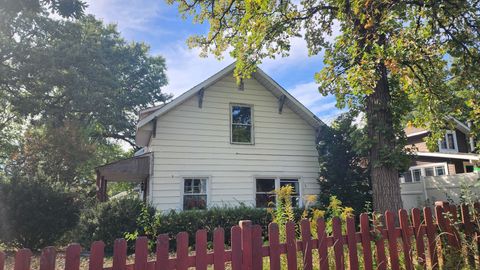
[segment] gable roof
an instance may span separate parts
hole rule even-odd
[[[176,98],[153,111],[149,111],[147,115],[139,120],[137,127],[136,143],[141,146],[147,144],[150,137],[150,132],[154,129],[145,127],[158,117],[166,113],[195,95],[203,89],[205,89],[214,84],[235,70],[235,62],[234,62],[199,84],[182,94]],[[314,128],[319,128],[327,125],[296,99],[262,70],[257,67],[257,71],[251,75],[255,79],[276,97],[279,98],[285,95],[285,105],[291,109]]]
[[[427,134],[431,131],[421,128],[409,127],[407,127],[404,129],[406,133],[407,138],[408,137],[413,137],[421,135]],[[466,125],[457,119],[453,117],[447,117],[446,119],[447,121],[451,121],[455,124],[455,128],[467,135],[471,134],[470,133],[470,128]]]

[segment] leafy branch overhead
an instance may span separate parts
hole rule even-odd
[[[424,0],[378,0],[305,0],[301,1],[237,0],[167,0],[172,4],[177,4],[182,15],[200,23],[208,23],[210,27],[208,34],[192,36],[188,41],[190,46],[200,48],[203,55],[212,54],[219,58],[227,51],[237,62],[235,76],[239,79],[248,77],[264,59],[288,55],[293,37],[304,37],[310,55],[324,54],[323,68],[314,75],[322,95],[332,94],[336,96],[338,107],[347,107],[364,112],[367,120],[367,135],[370,140],[368,157],[371,168],[372,186],[374,191],[374,204],[377,210],[394,209],[401,207],[400,191],[398,183],[397,161],[402,159],[404,143],[403,127],[407,121],[432,131],[434,138],[448,127],[448,116],[461,116],[462,120],[479,122],[479,111],[480,9],[480,1]],[[381,193],[392,200],[387,201],[375,195]]]

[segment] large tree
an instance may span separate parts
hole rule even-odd
[[[122,140],[134,145],[135,125],[139,110],[166,101],[170,96],[163,93],[161,88],[167,83],[165,60],[160,56],[151,56],[147,44],[125,41],[114,25],[106,25],[92,16],[83,15],[84,3],[77,0],[6,1],[0,1],[0,135],[0,169],[9,176],[20,174],[31,179],[39,179],[74,189],[92,186],[93,172],[94,167],[131,153],[126,153],[116,142]],[[61,16],[51,16],[52,12]]]
[[[8,30],[0,31],[0,37],[4,42],[0,43],[0,51],[3,57],[0,69],[0,96],[9,106],[13,116],[24,118],[30,117],[38,122],[61,126],[65,120],[74,119],[86,124],[96,124],[99,136],[125,140],[134,146],[133,140],[138,110],[167,100],[169,96],[161,92],[161,88],[167,83],[165,61],[162,56],[149,56],[149,47],[142,43],[127,43],[120,35],[114,25],[105,25],[91,16],[87,16],[75,21],[57,20],[41,15],[12,17],[8,22]]]
[[[315,77],[320,85],[319,89],[322,94],[335,94],[340,107],[346,106],[364,111],[367,119],[367,132],[370,139],[369,160],[375,210],[396,210],[402,206],[398,177],[398,162],[403,154],[403,145],[397,138],[403,138],[401,120],[407,111],[416,111],[414,122],[418,125],[431,127],[437,135],[445,126],[445,117],[465,104],[478,117],[478,81],[470,79],[479,75],[478,61],[479,57],[480,2],[465,0],[306,0],[301,1],[237,0],[167,0],[171,3],[178,3],[180,12],[185,15],[192,15],[195,21],[210,24],[210,32],[206,35],[194,36],[189,39],[190,45],[200,47],[204,55],[211,53],[220,58],[226,50],[238,60],[235,75],[238,79],[249,76],[264,58],[288,55],[291,38],[301,36],[305,38],[310,54],[314,55],[324,51],[324,67]],[[326,37],[338,28],[340,34],[330,43]],[[461,77],[462,88],[454,87],[452,81]],[[471,91],[467,97],[459,92],[466,89]]]

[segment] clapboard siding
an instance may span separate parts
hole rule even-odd
[[[205,90],[202,109],[198,107],[198,97],[194,96],[158,118],[156,136],[150,141],[149,150],[154,152],[153,173],[151,178],[150,195],[153,204],[160,210],[181,209],[184,177],[208,177],[209,206],[220,205],[237,205],[241,203],[254,206],[255,190],[255,177],[271,177],[300,178],[302,195],[318,194],[318,155],[315,145],[315,129],[285,105],[281,114],[278,113],[278,99],[254,79],[244,80],[244,91],[239,91],[234,78],[230,74]],[[231,103],[248,104],[253,106],[254,132],[254,145],[239,145],[230,143],[230,107]]]

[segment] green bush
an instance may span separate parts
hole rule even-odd
[[[264,232],[266,232],[266,228],[271,221],[271,216],[266,209],[261,209],[244,206],[239,206],[235,207],[214,207],[207,210],[195,210],[178,212],[172,211],[163,214],[159,216],[159,225],[157,229],[157,234],[169,234],[171,240],[170,246],[171,248],[175,247],[175,241],[177,233],[184,231],[188,233],[190,245],[194,244],[196,230],[207,229],[209,242],[213,239],[213,232],[216,228],[221,227],[225,229],[225,239],[228,245],[230,238],[230,228],[238,224],[240,220],[251,220],[253,224],[257,224],[262,226]]]
[[[85,209],[81,216],[79,226],[77,230],[77,241],[82,244],[85,248],[89,248],[92,242],[98,240],[102,240],[106,245],[105,251],[110,252],[113,250],[113,246],[115,239],[125,237],[126,232],[131,232],[137,230],[137,219],[140,215],[145,204],[139,199],[131,197],[123,197],[125,198],[116,199],[101,203],[100,203],[89,209]],[[150,215],[154,215],[155,211],[152,207],[148,207],[148,211]],[[130,244],[128,248],[133,248]]]
[[[78,203],[73,194],[66,192],[60,188],[53,187],[43,182],[15,178],[9,181],[0,179],[0,241],[11,247],[24,247],[36,250],[54,244],[64,236],[66,232],[75,227],[79,219],[80,212]]]

